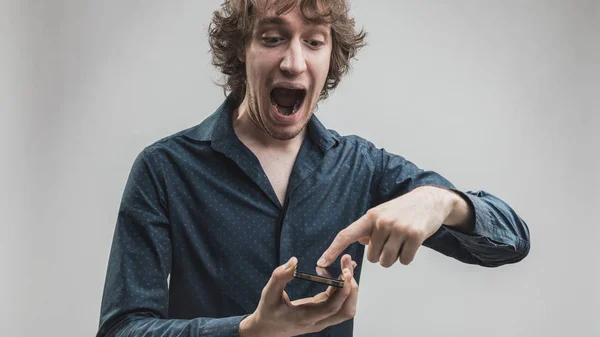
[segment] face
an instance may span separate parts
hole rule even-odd
[[[245,53],[242,59],[245,63],[248,82],[245,100],[247,104],[246,112],[253,124],[273,138],[280,140],[288,140],[297,136],[305,127],[313,113],[326,80],[329,68],[332,46],[330,24],[315,24],[305,20],[298,7],[283,16],[266,15],[255,23],[253,34],[245,49]]]

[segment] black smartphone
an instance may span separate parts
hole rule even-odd
[[[294,272],[294,278],[299,279],[315,282],[340,288],[344,288],[344,282],[342,278],[341,280],[342,274],[340,268],[331,266],[326,268],[316,266],[315,272],[300,269],[299,271],[297,267]]]

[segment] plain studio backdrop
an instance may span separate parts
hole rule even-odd
[[[346,135],[359,134],[389,151],[403,155],[421,167],[438,171],[463,190],[486,190],[506,200],[526,220],[531,232],[531,253],[520,263],[491,269],[463,264],[423,247],[412,264],[386,269],[365,260],[355,325],[355,336],[600,336],[598,227],[599,83],[600,4],[596,1],[353,1],[351,8],[359,26],[368,30],[368,46],[360,52],[352,70],[317,113],[326,126]],[[224,100],[223,91],[213,83],[220,78],[210,64],[206,27],[220,1],[66,1],[14,1],[0,5],[1,197],[0,336],[93,336],[97,330],[103,284],[119,202],[134,157],[149,143],[199,123]]]

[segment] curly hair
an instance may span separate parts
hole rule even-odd
[[[225,92],[229,91],[236,100],[241,101],[245,95],[247,78],[245,65],[238,56],[243,55],[245,45],[252,35],[256,18],[268,11],[273,9],[277,16],[287,13],[298,6],[305,19],[311,22],[331,24],[332,50],[329,69],[326,82],[320,93],[320,100],[328,97],[329,91],[337,87],[341,79],[348,71],[350,67],[350,61],[365,44],[366,31],[355,31],[355,22],[348,14],[349,6],[346,0],[274,0],[270,1],[250,0],[226,0],[222,5],[220,10],[215,11],[209,29],[209,42],[212,53],[212,64],[219,69],[224,76],[224,81],[220,84]]]

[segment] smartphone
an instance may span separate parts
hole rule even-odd
[[[339,288],[344,288],[344,282],[341,278],[342,274],[339,268],[333,267],[329,267],[325,268],[316,266],[315,272],[310,272],[306,270],[300,270],[299,271],[297,267],[294,272],[294,278],[299,279],[310,281],[323,284],[328,285]]]

